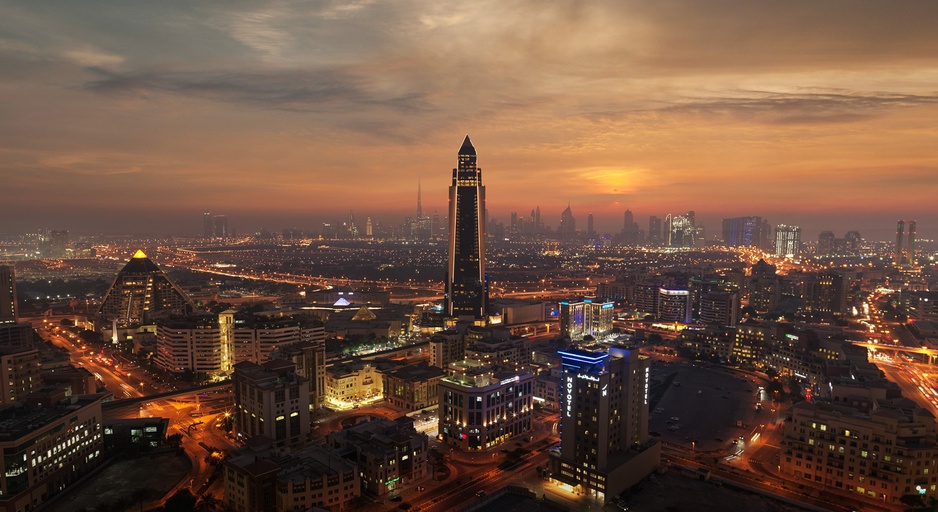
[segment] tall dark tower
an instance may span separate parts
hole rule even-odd
[[[209,210],[205,210],[203,214],[203,236],[206,238],[212,238],[214,234],[214,221],[211,213]]]
[[[897,235],[895,250],[895,264],[900,265],[904,263],[903,258],[903,248],[904,226],[905,222],[902,220],[897,221]]]
[[[422,218],[423,214],[422,212],[421,191],[421,182],[419,178],[418,179],[417,204],[417,217],[418,219]]]
[[[482,184],[481,169],[476,166],[476,152],[467,134],[458,153],[458,167],[453,170],[452,184],[449,190],[449,236],[447,277],[445,294],[447,315],[451,317],[469,317],[480,320],[485,318],[488,304],[488,294],[485,270],[485,189]]]
[[[908,249],[907,260],[910,265],[915,265],[915,249],[916,227],[917,222],[913,220],[914,221],[909,221],[908,228]]]

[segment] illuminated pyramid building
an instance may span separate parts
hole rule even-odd
[[[119,273],[104,298],[99,313],[102,320],[116,323],[123,326],[148,323],[157,318],[190,313],[194,310],[194,305],[186,293],[173,283],[159,267],[149,259],[143,251],[138,250]]]

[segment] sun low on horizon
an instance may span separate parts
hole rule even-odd
[[[56,225],[78,230],[198,230],[198,215],[204,208],[236,218],[243,229],[333,222],[350,214],[400,220],[414,210],[419,181],[424,210],[446,212],[446,191],[460,141],[467,132],[478,150],[490,214],[501,219],[539,207],[555,221],[568,203],[579,217],[592,213],[604,229],[618,230],[626,208],[644,217],[693,210],[714,227],[722,216],[761,215],[819,230],[832,226],[888,230],[896,218],[918,218],[923,233],[938,233],[932,197],[938,183],[938,104],[938,37],[932,27],[938,5],[917,2],[900,8],[875,1],[753,3],[740,0],[702,3],[688,0],[659,4],[636,2],[505,3],[489,1],[449,6],[432,2],[202,3],[172,6],[135,1],[115,11],[97,3],[7,4],[0,26],[4,120],[0,125],[1,232]]]

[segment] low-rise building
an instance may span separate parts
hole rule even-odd
[[[94,374],[85,368],[81,367],[68,366],[53,368],[43,372],[40,378],[45,386],[64,387],[67,391],[67,395],[72,395],[91,394],[97,392],[97,380]]]
[[[104,424],[104,446],[109,450],[131,445],[145,445],[151,447],[157,447],[163,444],[166,436],[169,424],[169,418],[159,418],[148,417],[144,418],[115,419],[109,420]]]
[[[418,410],[437,405],[439,398],[438,384],[445,374],[441,368],[433,367],[423,362],[414,365],[410,365],[388,371],[382,372],[384,397],[388,402],[397,407],[412,411]]]
[[[938,464],[938,438],[935,431],[935,417],[906,398],[873,400],[874,406],[869,410],[836,403],[798,403],[791,408],[786,419],[780,461],[780,473],[808,485],[827,487],[861,495],[872,501],[899,506],[904,495],[918,495],[933,499],[938,498]]]
[[[465,350],[465,358],[476,360],[488,365],[510,365],[514,366],[526,364],[531,361],[531,347],[529,337],[512,336],[508,328],[493,328],[469,327],[466,336],[467,346]]]
[[[554,411],[559,410],[560,392],[561,381],[559,377],[548,374],[537,375],[535,380],[534,393],[534,403],[539,405],[545,409]]]
[[[317,447],[313,447],[295,451],[274,447],[274,440],[262,435],[248,440],[245,446],[224,464],[224,484],[226,504],[236,512],[291,512],[313,510],[325,510],[337,512],[346,509],[349,503],[360,495],[360,478],[356,464],[334,452]]]
[[[478,361],[464,360],[450,365],[451,375],[440,380],[439,417],[438,440],[465,451],[479,451],[504,443],[514,436],[530,433],[533,412],[534,376],[522,370],[483,366]]]
[[[383,381],[381,373],[375,362],[360,360],[349,360],[336,363],[326,369],[326,376],[325,380],[326,390],[324,400],[327,405],[337,408],[346,408],[351,407],[360,402],[380,398],[383,393]]]
[[[342,454],[348,459],[356,462],[360,475],[362,492],[381,497],[399,487],[424,480],[429,476],[427,435],[415,431],[413,419],[405,416],[394,420],[378,420],[359,424],[331,434],[327,437],[327,446]]]
[[[276,461],[281,468],[276,477],[277,493],[276,491],[277,512],[304,511],[316,508],[334,511],[344,510],[351,501],[361,495],[361,481],[357,465],[341,456],[318,448],[312,448],[293,453],[287,458],[281,458]]]

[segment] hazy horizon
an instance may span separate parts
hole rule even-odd
[[[450,175],[461,140],[468,132],[478,152],[490,213],[506,223],[511,210],[525,215],[539,205],[545,222],[554,226],[569,202],[581,231],[591,211],[600,232],[618,232],[627,207],[645,230],[648,216],[694,210],[712,240],[722,217],[760,215],[772,222],[801,225],[807,241],[823,230],[858,230],[867,239],[892,240],[896,219],[917,219],[921,238],[936,238],[938,174],[938,33],[934,29],[938,3],[893,4],[873,1],[781,2],[720,1],[474,2],[454,5],[418,0],[395,2],[124,2],[120,5],[92,0],[6,3],[0,25],[0,184],[0,232],[23,232],[45,227],[84,232],[200,232],[202,209],[225,215],[239,232],[290,227],[313,230],[323,221],[341,221],[351,209],[362,224],[368,215],[388,221],[415,213],[417,181],[422,183],[424,212],[444,214]]]

